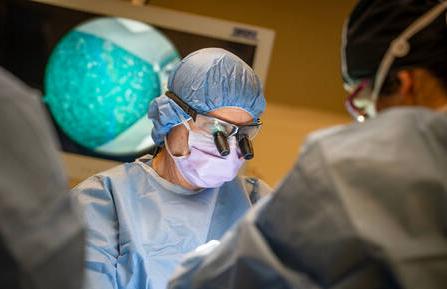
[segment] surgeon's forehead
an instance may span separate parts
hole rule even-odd
[[[234,107],[227,107],[223,108],[217,109],[208,113],[207,115],[218,118],[227,122],[237,125],[242,125],[249,124],[253,122],[253,118],[250,113],[240,108]]]

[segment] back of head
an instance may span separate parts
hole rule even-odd
[[[362,79],[374,77],[386,52],[394,40],[409,26],[419,18],[442,2],[437,0],[360,0],[355,7],[345,25],[343,36],[342,59],[343,64],[342,71],[345,82],[354,82]],[[389,70],[412,67],[422,67],[429,68],[434,65],[442,65],[447,67],[447,37],[446,12],[440,14],[437,18],[421,31],[412,36],[409,40],[410,51],[405,56],[396,58]]]
[[[174,93],[199,113],[204,114],[220,108],[229,107],[237,107],[250,113],[254,120],[258,119],[265,108],[265,102],[261,82],[253,70],[237,56],[223,49],[217,48],[206,48],[194,52],[185,57],[174,69],[171,73],[168,82],[168,89]],[[174,102],[166,96],[162,95],[154,100],[149,108],[148,117],[153,120],[154,124],[152,135],[154,142],[158,145],[162,144],[164,137],[172,128],[190,117]]]
[[[362,122],[366,119],[375,116],[379,112],[388,108],[400,106],[414,106],[425,107],[435,110],[440,110],[447,106],[447,25],[446,20],[447,2],[431,0],[397,0],[393,1],[379,0],[360,0],[345,24],[343,34],[342,57],[342,70],[345,86],[350,95],[346,102],[347,109],[356,120]]]

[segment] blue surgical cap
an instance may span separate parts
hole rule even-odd
[[[265,102],[261,82],[251,67],[250,67],[237,56],[223,49],[217,48],[206,48],[194,52],[185,57],[171,72],[168,81],[168,89],[177,95],[199,113],[204,114],[223,107],[237,107],[249,112],[256,121],[265,109]],[[153,122],[152,138],[157,145],[161,145],[164,141],[164,137],[173,127],[190,118],[177,104],[165,95],[161,95],[153,100],[149,108],[148,116]]]

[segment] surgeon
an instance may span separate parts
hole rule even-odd
[[[132,163],[124,164],[90,178],[73,189],[72,193],[83,211],[87,229],[86,288],[111,288],[166,289],[168,279],[184,254],[211,240],[217,240],[250,208],[252,203],[269,192],[268,186],[258,179],[242,177],[237,175],[244,162],[254,156],[253,140],[263,124],[259,118],[265,107],[265,101],[260,81],[253,70],[234,54],[219,48],[208,48],[194,52],[183,59],[170,74],[168,82],[169,91],[154,100],[150,106],[148,115],[154,124],[152,139],[161,148],[155,156],[146,155]]]
[[[255,288],[336,289],[359,288],[363,289],[384,288],[438,289],[446,288],[447,280],[447,16],[447,1],[387,0],[360,0],[345,25],[342,51],[345,83],[351,93],[347,101],[348,109],[359,123],[335,128],[312,134],[303,148],[298,162],[275,192],[252,210],[237,227],[224,237],[219,245],[194,252],[177,271],[170,285],[171,289]]]
[[[66,177],[60,160],[54,133],[50,125],[48,117],[44,109],[38,92],[30,88],[6,70],[0,67],[0,216],[0,288],[9,289],[82,289],[84,247],[84,231],[81,220],[70,200]]]

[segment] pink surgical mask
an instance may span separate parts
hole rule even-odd
[[[188,123],[183,123],[189,132],[188,142],[190,151],[189,155],[183,156],[174,156],[169,149],[165,136],[165,144],[167,151],[176,163],[177,168],[181,174],[191,185],[202,188],[214,188],[219,187],[223,184],[234,179],[244,162],[243,158],[239,157],[237,144],[235,137],[228,138],[230,149],[230,154],[224,157],[220,155],[217,149],[212,136],[196,132],[191,130]]]

